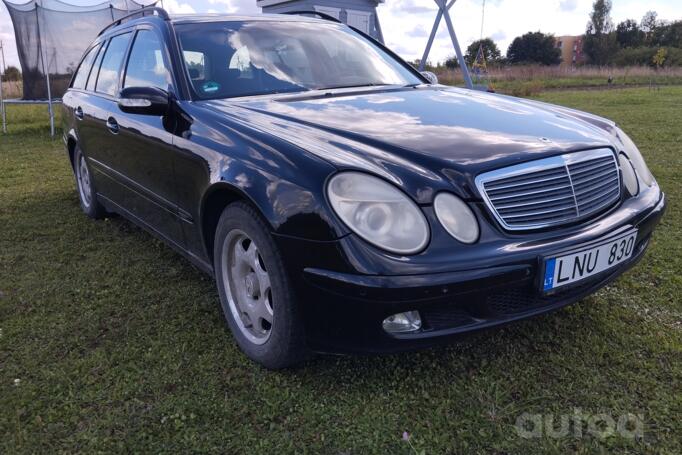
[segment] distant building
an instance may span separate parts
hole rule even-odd
[[[561,60],[563,65],[576,65],[585,63],[585,57],[583,49],[584,40],[584,36],[566,36],[556,37],[556,46],[561,52]]]
[[[376,9],[379,3],[384,3],[384,0],[257,0],[257,6],[262,8],[263,13],[284,13],[290,11],[316,11],[332,16],[349,25],[354,27],[380,41],[383,42],[383,37]]]

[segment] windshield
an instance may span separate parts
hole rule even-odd
[[[210,99],[373,85],[410,85],[423,82],[402,64],[368,40],[344,26],[314,22],[270,21],[235,22],[179,24],[176,28],[189,78],[195,93],[200,99]]]

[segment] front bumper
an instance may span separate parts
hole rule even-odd
[[[335,258],[352,249],[344,241],[311,243],[299,239],[283,238],[278,239],[298,294],[309,342],[313,349],[324,352],[393,352],[417,349],[448,341],[461,335],[553,311],[578,301],[614,280],[642,258],[647,248],[653,231],[663,215],[666,205],[664,195],[657,189],[655,199],[651,194],[647,203],[636,210],[622,210],[599,221],[599,228],[588,226],[567,236],[535,242],[522,253],[499,255],[496,265],[484,260],[485,266],[449,272],[396,275],[374,275],[331,271],[342,270],[341,261],[325,259],[324,267],[311,267],[310,263],[319,264],[313,257]],[[629,261],[567,289],[546,296],[541,293],[542,258],[579,245],[597,244],[634,227],[638,229],[635,253]],[[418,309],[422,318],[422,330],[411,334],[391,335],[382,330],[382,321],[391,314]]]

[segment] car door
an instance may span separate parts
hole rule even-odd
[[[94,92],[100,65],[108,42],[103,41],[92,48],[83,60],[76,76],[73,81],[72,86],[65,96],[63,102],[69,109],[68,115],[73,117],[70,121],[75,131],[79,147],[89,161],[90,167],[94,168],[90,158],[95,156],[99,157],[101,153],[103,140],[99,123],[100,113],[106,100],[101,100]],[[101,177],[93,173],[92,177],[98,192],[102,192],[106,182],[101,182]]]
[[[115,173],[117,158],[116,154],[120,147],[117,140],[117,134],[108,123],[110,118],[117,108],[118,81],[123,60],[133,32],[127,31],[110,37],[100,51],[87,83],[87,89],[81,100],[82,117],[79,141],[92,171],[92,177],[95,188],[99,196],[120,205],[125,199],[125,189],[118,180]]]
[[[124,113],[117,105],[112,107],[107,122],[114,150],[109,153],[113,159],[111,163],[112,173],[126,190],[120,204],[142,222],[175,244],[182,247],[184,242],[176,201],[173,161],[173,136],[164,123],[164,116]],[[174,90],[166,46],[160,34],[153,28],[144,27],[136,30],[125,64],[121,80],[121,89],[131,87],[158,87],[173,94]],[[115,124],[115,132],[110,129]]]
[[[96,43],[87,50],[77,70],[69,88],[62,98],[63,112],[62,119],[65,133],[70,135],[73,130],[77,138],[81,138],[85,117],[83,107],[88,101],[86,89],[87,81],[99,52],[103,43]],[[81,139],[79,146],[82,150],[86,147]]]

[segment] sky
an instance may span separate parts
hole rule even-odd
[[[540,31],[557,35],[576,35],[584,33],[593,0],[486,0],[485,19],[483,26],[483,36],[493,38],[504,54],[514,38],[530,31]],[[404,58],[410,61],[421,57],[437,11],[435,0],[385,0],[378,10],[386,44]],[[639,21],[648,10],[657,11],[661,20],[682,20],[682,0],[613,0],[612,16],[614,23],[630,18]],[[171,12],[180,13],[204,12],[237,13],[259,13],[255,0],[163,0],[164,7]],[[463,48],[481,36],[482,0],[458,0],[450,11],[456,32]],[[0,40],[4,43],[6,64],[19,66],[11,21],[4,5],[0,1]],[[455,54],[443,20],[431,52],[430,61],[442,61]],[[76,4],[96,4],[103,0],[64,0]],[[9,0],[19,4],[24,0]]]

